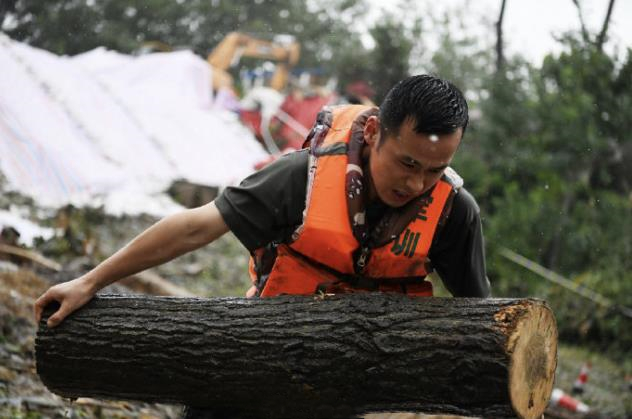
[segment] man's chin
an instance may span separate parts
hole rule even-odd
[[[382,198],[381,201],[390,207],[397,208],[401,207],[407,204],[415,198],[411,195],[401,195],[394,192],[391,192],[387,198],[387,199]]]

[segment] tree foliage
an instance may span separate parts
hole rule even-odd
[[[632,333],[625,326],[631,321],[614,308],[598,311],[592,303],[548,283],[501,258],[495,250],[504,246],[572,279],[579,285],[595,290],[623,306],[632,306],[632,264],[629,257],[632,251],[632,204],[630,168],[632,164],[630,121],[632,94],[630,72],[632,53],[622,62],[570,34],[563,41],[566,50],[556,56],[548,55],[540,68],[514,64],[502,74],[490,75],[487,87],[489,94],[481,104],[483,115],[474,141],[482,143],[479,155],[483,163],[470,164],[473,183],[484,211],[490,255],[490,271],[497,293],[504,295],[538,295],[550,299],[556,306],[563,336],[602,342],[618,342],[621,348],[632,344]]]
[[[373,83],[378,101],[382,100],[390,88],[400,80],[410,75],[409,70],[409,57],[415,41],[420,35],[421,29],[419,21],[415,22],[415,26],[409,29],[392,14],[387,14],[383,19],[376,23],[370,32],[376,44],[369,57],[370,67],[369,78]]]

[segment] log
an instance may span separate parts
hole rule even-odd
[[[236,412],[246,418],[349,418],[367,413],[401,411],[452,414],[490,418],[520,417],[539,418],[545,410],[552,390],[557,358],[557,330],[553,313],[543,301],[532,299],[482,299],[416,298],[386,294],[357,294],[319,297],[288,296],[265,299],[224,298],[211,299],[133,296],[98,296],[55,328],[46,328],[45,320],[53,311],[47,308],[36,337],[37,372],[50,391],[69,398],[86,397],[184,404]]]

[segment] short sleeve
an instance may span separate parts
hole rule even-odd
[[[456,297],[489,297],[491,293],[490,286],[486,273],[484,243],[479,207],[470,193],[464,188],[460,188],[454,199],[451,211],[442,229],[438,232],[429,253],[434,268],[441,278],[448,290]]]
[[[307,177],[308,155],[308,150],[301,150],[283,156],[269,165],[247,177],[237,187],[228,187],[216,198],[215,203],[224,220],[232,232],[248,250],[252,251],[269,243],[285,241],[302,221],[302,217],[305,206]]]

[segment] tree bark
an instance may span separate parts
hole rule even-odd
[[[66,398],[91,397],[193,405],[238,412],[244,418],[349,418],[369,412],[404,411],[459,414],[467,416],[540,418],[552,391],[556,363],[557,331],[554,316],[544,302],[530,299],[483,299],[411,298],[401,295],[372,294],[317,297],[282,297],[266,299],[222,298],[214,299],[123,296],[99,296],[51,330],[42,319],[36,339],[37,372],[50,390]],[[49,308],[43,318],[53,313]]]

